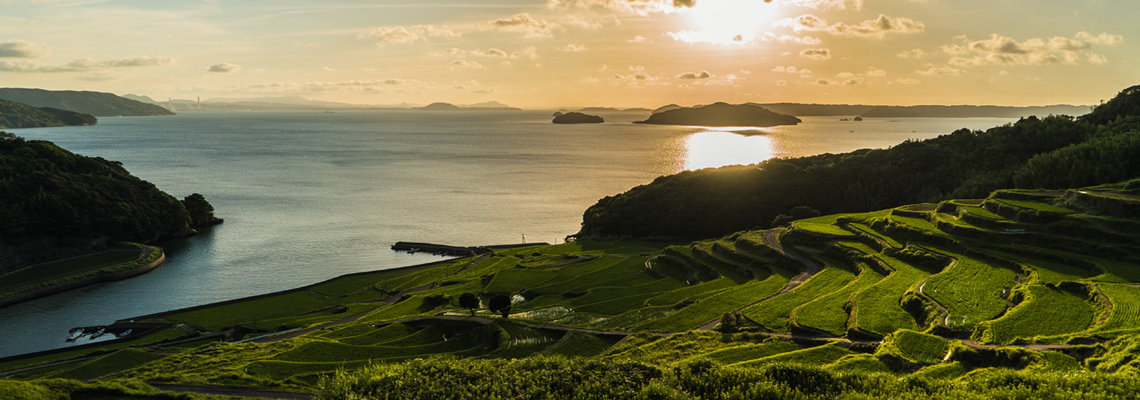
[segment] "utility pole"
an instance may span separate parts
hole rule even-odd
[[[522,243],[525,244],[526,242],[525,237],[525,233],[523,233],[522,236]]]

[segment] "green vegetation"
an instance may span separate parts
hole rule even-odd
[[[921,287],[922,293],[936,301],[949,312],[944,321],[949,327],[957,329],[972,329],[979,322],[995,318],[1004,313],[1007,307],[1006,299],[1017,282],[1018,277],[1015,271],[975,258],[939,249],[939,253],[954,258],[954,263],[944,271],[929,278]]]
[[[1095,314],[1093,308],[1086,299],[1087,295],[1082,295],[1047,286],[1034,284],[1017,289],[1019,295],[1024,296],[1023,302],[1000,318],[980,323],[975,335],[981,342],[1006,344],[1018,339],[1027,339],[1039,336],[1052,336],[1079,332],[1089,328]]]
[[[94,116],[53,108],[38,108],[12,101],[0,100],[0,128],[22,128],[49,127],[73,125],[94,125],[97,121]]]
[[[789,292],[770,300],[745,309],[743,314],[766,329],[778,332],[786,332],[792,319],[793,310],[813,300],[836,292],[855,279],[855,274],[843,268],[829,267],[819,273],[806,282]]]

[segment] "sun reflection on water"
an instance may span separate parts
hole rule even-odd
[[[685,170],[692,170],[741,164],[753,164],[775,157],[774,144],[772,138],[764,135],[743,135],[726,131],[706,131],[693,134],[683,139],[685,151]]]

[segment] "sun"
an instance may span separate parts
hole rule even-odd
[[[747,44],[755,41],[762,30],[770,25],[779,13],[779,6],[777,2],[769,2],[762,0],[700,0],[693,7],[685,11],[692,25],[696,29],[683,31],[678,33],[678,38],[690,42],[704,42],[720,44]]]

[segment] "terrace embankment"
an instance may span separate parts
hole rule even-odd
[[[159,253],[156,258],[151,262],[127,270],[105,273],[96,272],[92,275],[72,280],[68,277],[60,278],[67,281],[56,284],[51,284],[45,287],[16,294],[6,297],[0,298],[0,308],[26,301],[66,291],[101,282],[122,280],[149,272],[157,268],[165,262],[165,254],[161,248],[153,247],[144,247],[139,253],[138,261],[152,258],[155,252]]]

